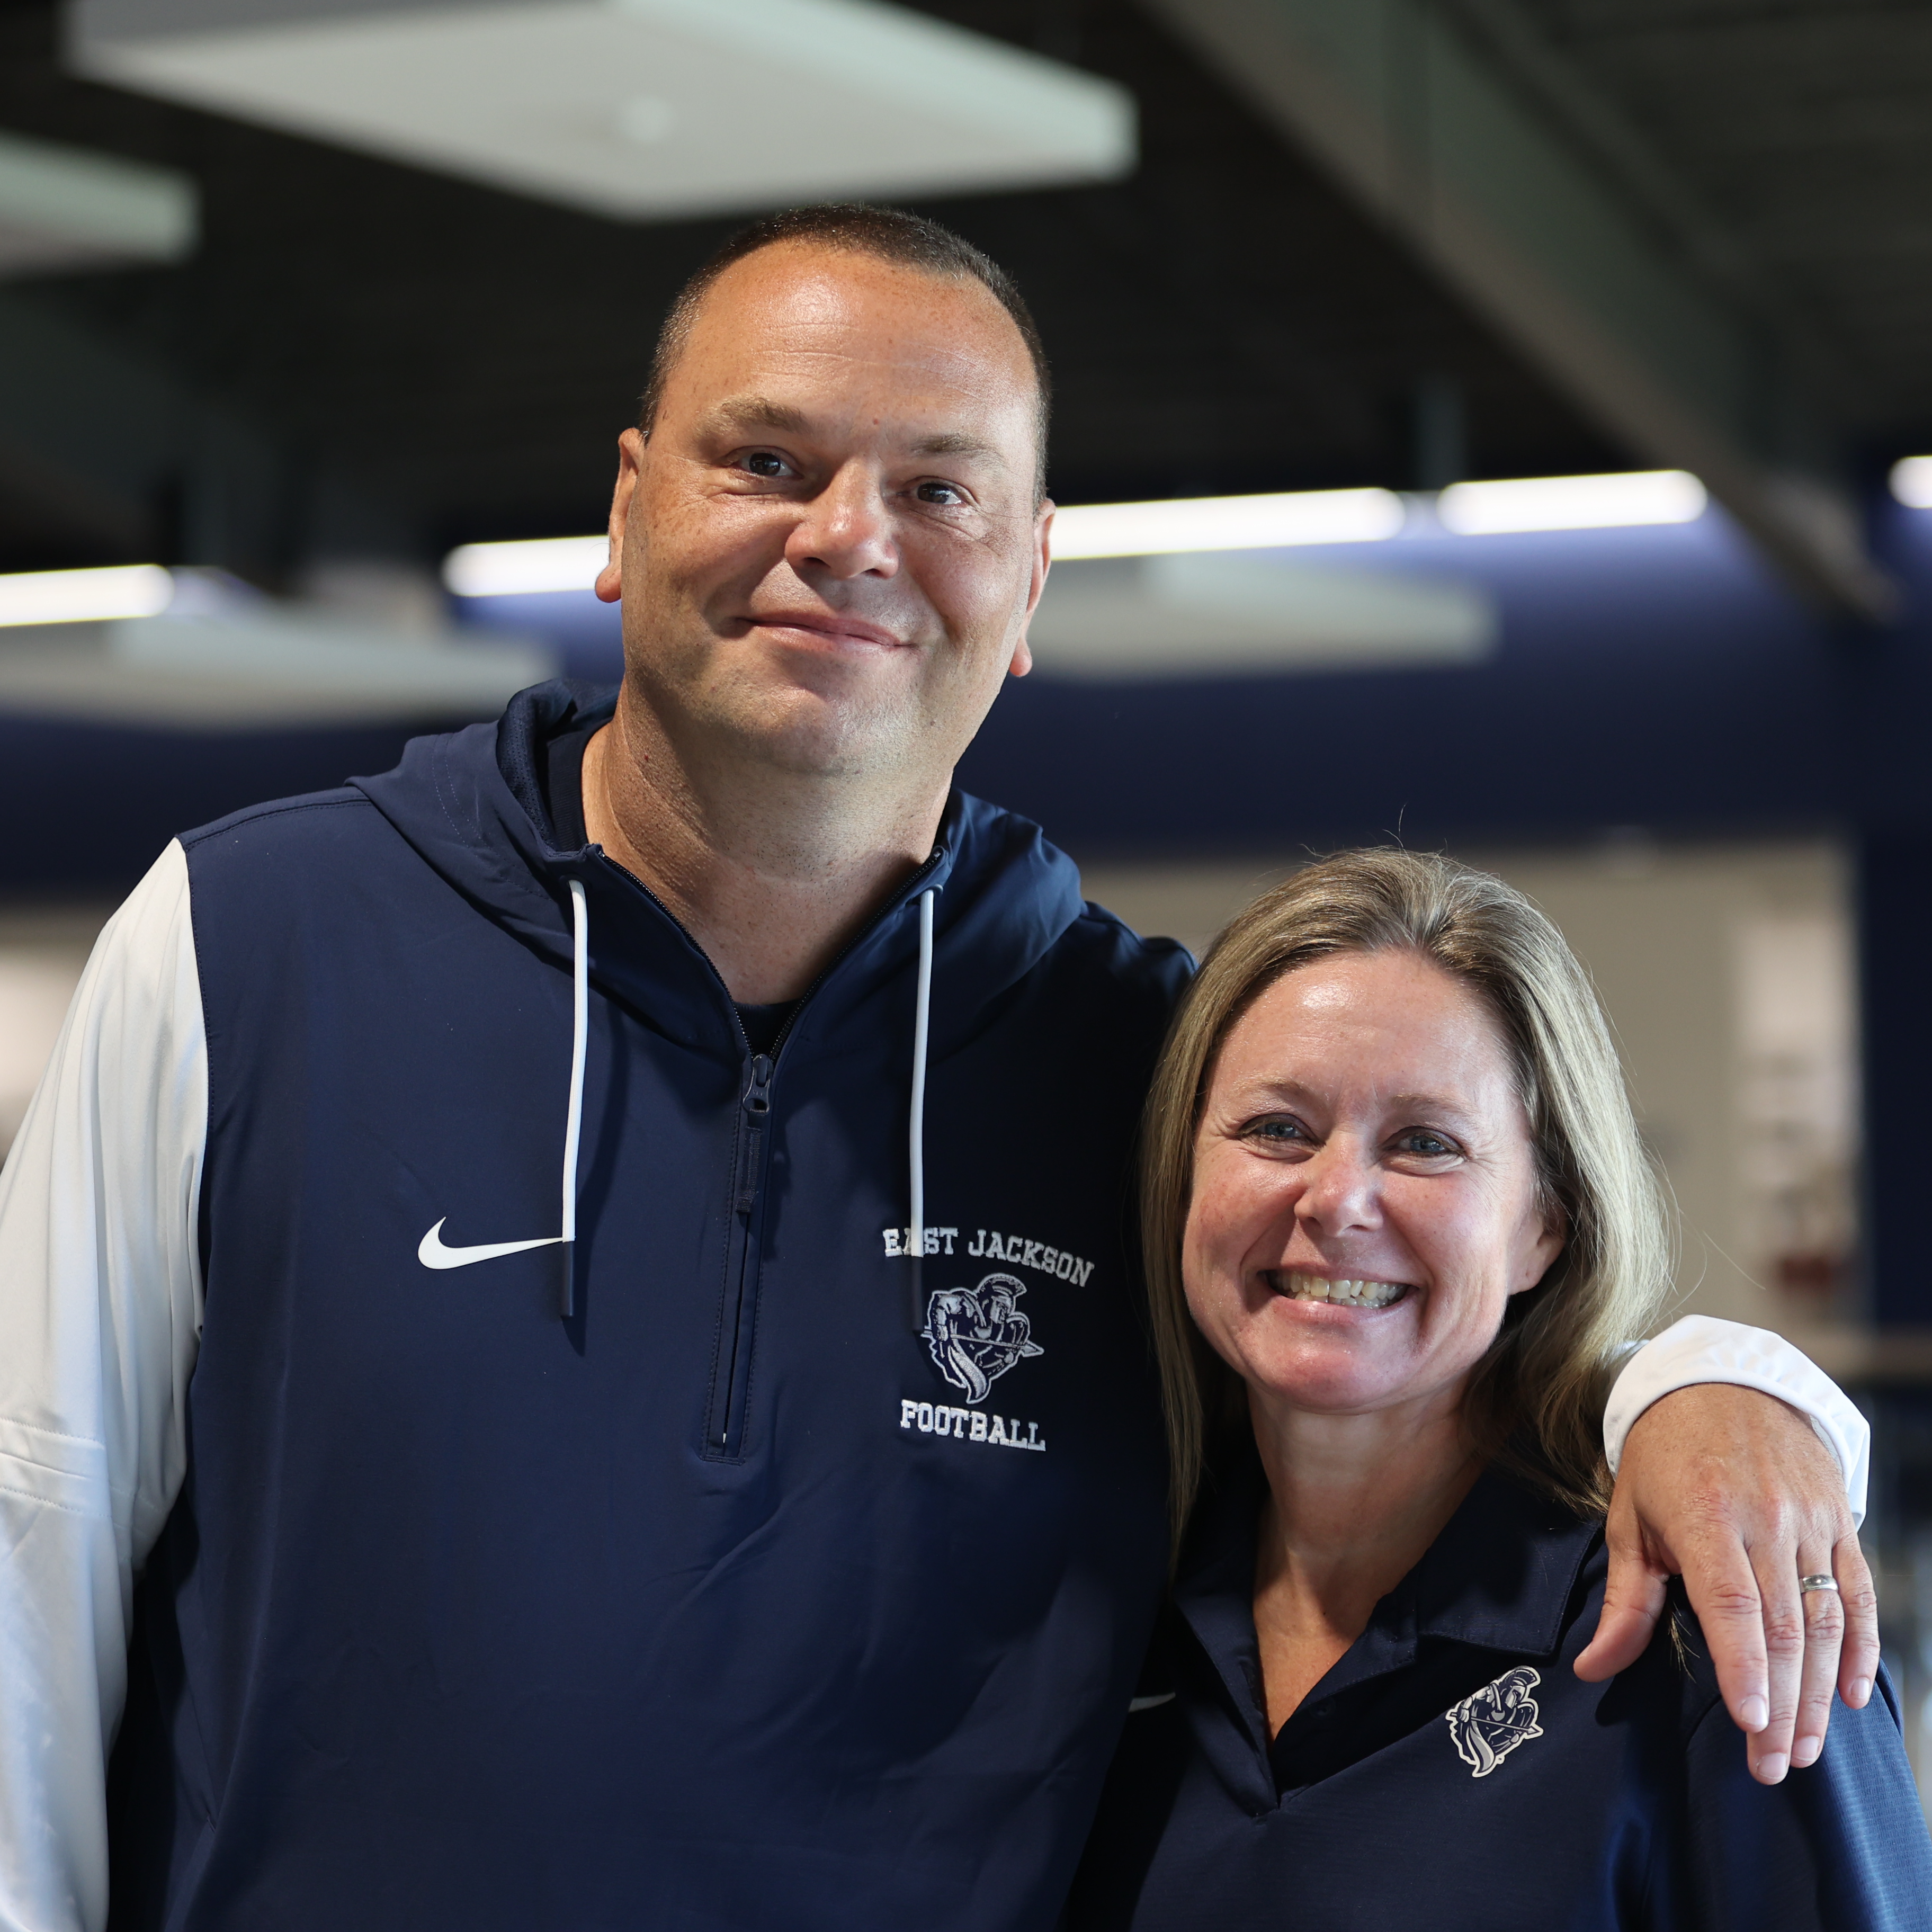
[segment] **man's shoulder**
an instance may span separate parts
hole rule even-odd
[[[1125,984],[1147,990],[1171,1008],[1193,976],[1197,964],[1186,946],[1176,939],[1142,935],[1117,915],[1092,901],[1086,901],[1067,938],[1071,944],[1094,966]]]
[[[1169,1013],[1195,973],[1195,962],[1184,945],[1172,938],[1143,937],[1116,915],[1093,902],[1083,902],[1082,910],[1062,936],[1058,949],[1069,966],[1119,988],[1126,997],[1146,1000]]]
[[[205,948],[219,940],[224,947],[286,932],[344,922],[374,894],[394,908],[404,881],[398,870],[420,871],[407,847],[379,809],[359,790],[347,787],[263,802],[180,836],[198,944]]]
[[[1196,967],[1186,949],[1172,939],[1144,938],[1110,912],[1088,902],[1060,936],[1045,962],[1042,990],[1054,1010],[1077,1023],[1076,1030],[1084,1038],[1104,1044],[1105,1052],[1130,1083],[1144,1083]]]
[[[1177,993],[1192,977],[1196,967],[1192,956],[1180,942],[1171,938],[1142,936],[1117,915],[1093,901],[1085,901],[1069,935],[1072,943],[1124,979],[1172,988]]]
[[[189,857],[191,872],[196,874],[231,863],[318,858],[332,849],[366,840],[382,824],[381,816],[362,790],[345,786],[259,802],[180,835],[179,843]]]
[[[1117,1024],[1143,1012],[1156,1034],[1162,1033],[1195,968],[1186,949],[1172,939],[1143,938],[1106,908],[1083,898],[1078,866],[1030,818],[965,794],[956,791],[950,804],[944,834],[961,854],[964,878],[977,908],[968,926],[981,964],[997,969],[988,984],[998,985],[1000,966],[1030,974],[1040,969],[1056,998],[1076,994],[1090,1011],[1097,1008]]]

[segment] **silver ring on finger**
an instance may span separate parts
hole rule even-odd
[[[1827,1574],[1801,1575],[1798,1583],[1801,1594],[1816,1591],[1838,1592],[1839,1586],[1834,1576]]]

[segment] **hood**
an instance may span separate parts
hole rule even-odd
[[[743,1051],[727,992],[704,954],[664,908],[596,847],[559,848],[536,777],[544,744],[560,730],[610,717],[616,689],[557,680],[519,693],[497,722],[412,740],[392,772],[351,780],[424,860],[478,911],[566,972],[574,959],[572,880],[580,883],[587,904],[589,977],[599,988],[680,1036],[739,1058]],[[940,1055],[975,1031],[975,1017],[1046,956],[1083,910],[1078,869],[1030,821],[955,791],[928,863],[900,887],[814,988],[800,1011],[791,1036],[826,1040],[858,1018],[890,982],[916,964],[920,945],[916,899],[936,886],[932,953],[932,1052]]]

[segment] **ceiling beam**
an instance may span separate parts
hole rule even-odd
[[[406,516],[364,487],[221,401],[199,392],[162,364],[129,350],[106,331],[79,321],[56,301],[24,290],[0,291],[0,496],[29,495],[46,501],[53,518],[115,549],[145,551],[142,560],[218,566],[257,582],[275,584],[321,557],[413,554],[418,537]]]
[[[1804,594],[1860,621],[1882,621],[1896,607],[1896,589],[1867,554],[1856,505],[1831,475],[1828,435],[1783,352],[1780,320],[1687,267],[1589,152],[1440,9],[1424,0],[1144,0],[1169,26],[1598,424],[1642,462],[1691,470]]]

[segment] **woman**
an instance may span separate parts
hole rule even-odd
[[[1774,1786],[1749,1778],[1690,1616],[1609,1684],[1584,1684],[1570,1668],[1595,1623],[1604,1581],[1601,1391],[1619,1341],[1651,1324],[1669,1278],[1666,1218],[1605,1021],[1585,974],[1552,925],[1509,886],[1443,860],[1373,850],[1319,862],[1256,904],[1222,934],[1178,1019],[1150,1098],[1143,1183],[1153,1312],[1168,1398],[1180,1552],[1174,1589],[1098,1815],[1068,1914],[1077,1932],[1189,1927],[1522,1928],[1932,1927],[1932,1858],[1888,1683],[1864,1710],[1839,1712],[1820,1760]],[[1808,1606],[1831,1606],[1827,1550],[1808,1555]]]

